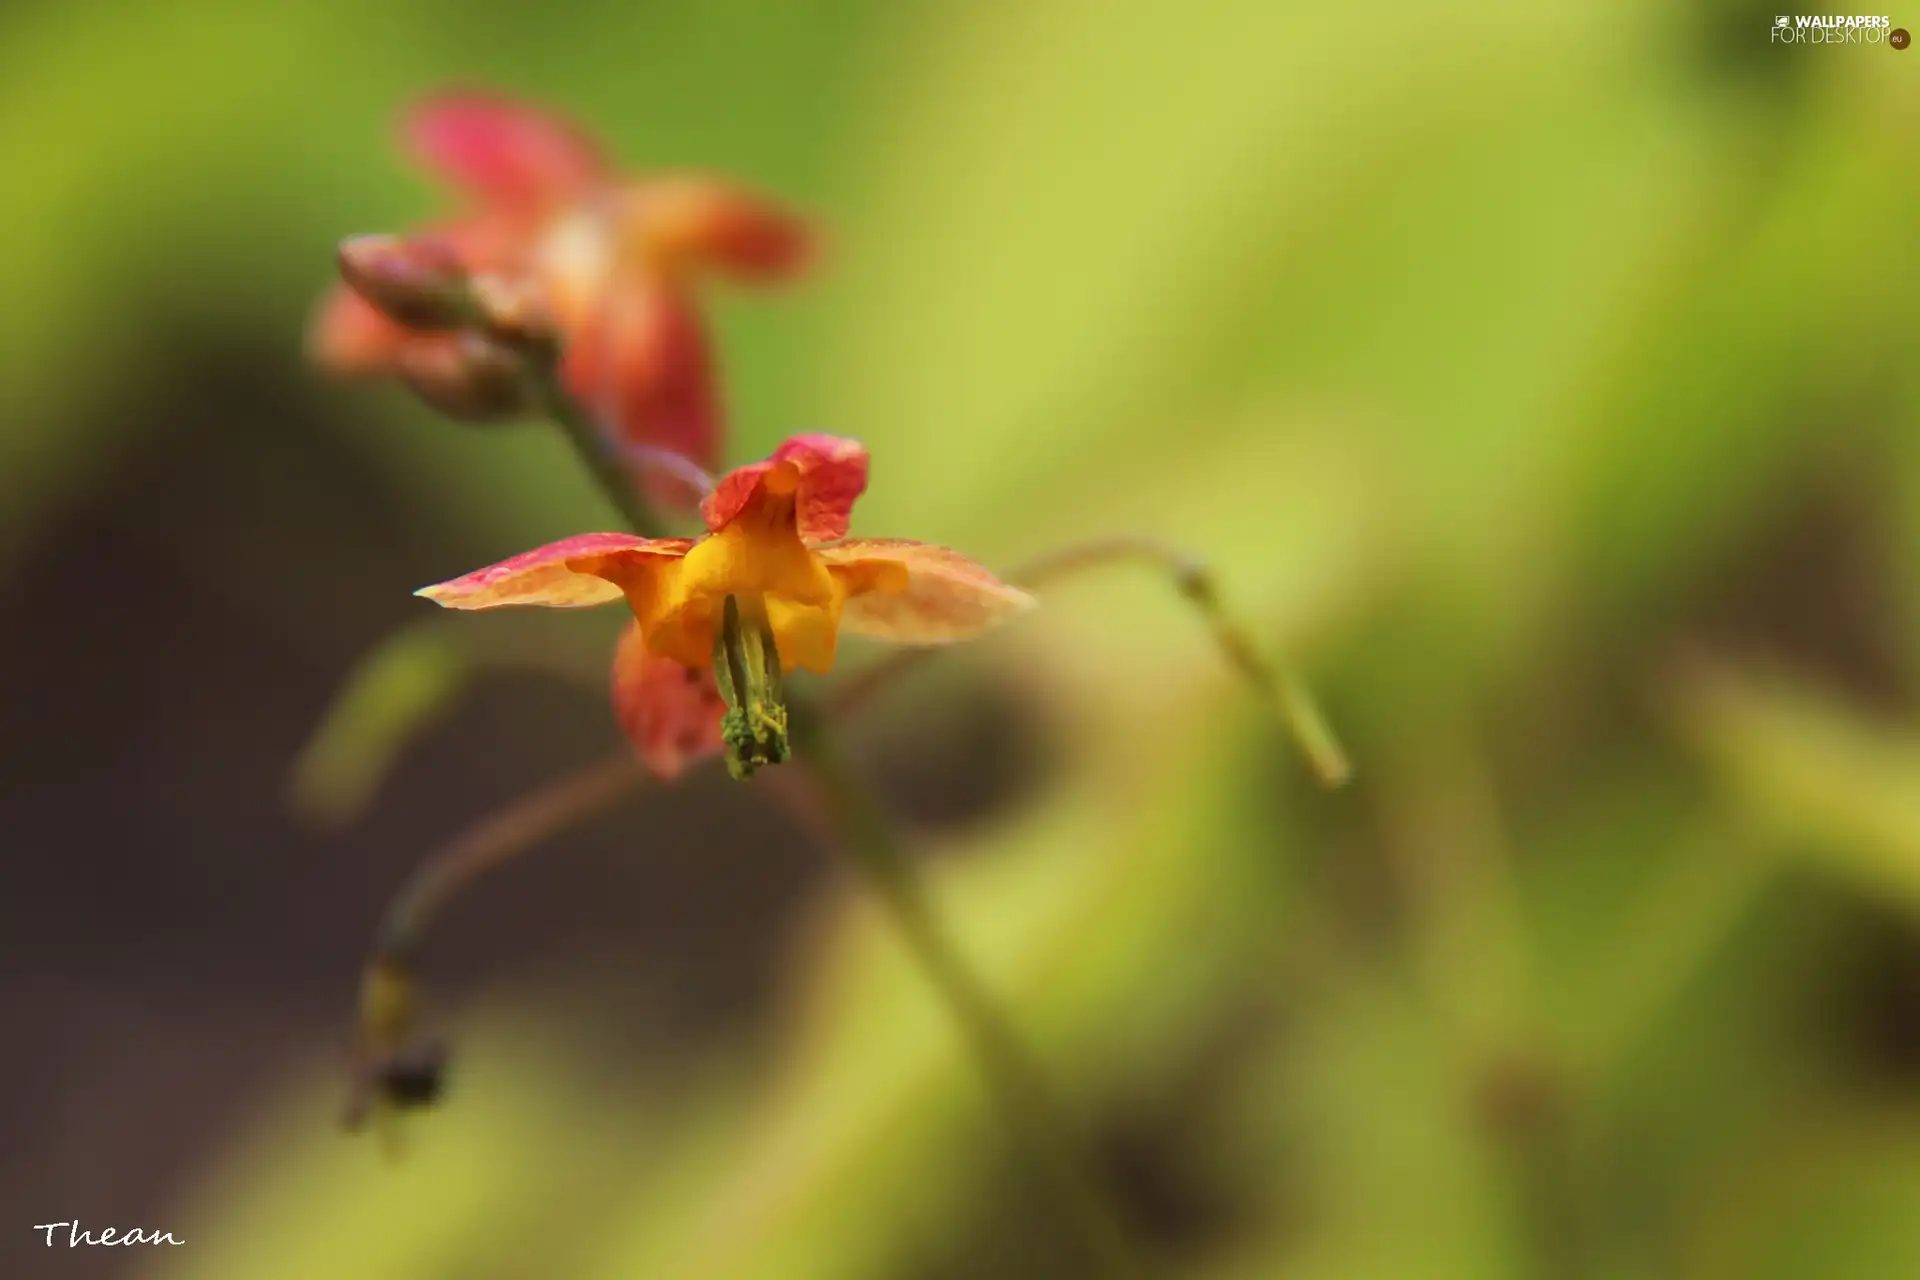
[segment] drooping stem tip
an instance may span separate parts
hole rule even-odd
[[[498,867],[540,846],[555,832],[607,807],[643,782],[647,776],[637,756],[624,748],[614,757],[534,791],[480,821],[422,861],[384,911],[362,972],[356,1042],[357,1073],[344,1120],[349,1128],[358,1128],[370,1114],[413,1109],[433,1103],[441,1092],[445,1047],[418,1037],[420,996],[414,962],[429,927],[451,899]]]

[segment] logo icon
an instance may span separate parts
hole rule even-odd
[[[1904,50],[1909,47],[1911,40],[1909,32],[1904,28],[1896,28],[1888,34],[1887,41],[1890,46],[1896,50]]]
[[[1781,28],[1789,27],[1791,19],[1789,15],[1782,14],[1777,16],[1775,26]]]

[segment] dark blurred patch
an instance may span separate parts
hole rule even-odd
[[[1288,1226],[1288,1190],[1269,1181],[1256,1188],[1221,1160],[1222,1137],[1251,1077],[1270,1066],[1276,1037],[1284,1031],[1284,1019],[1264,986],[1225,1003],[1216,1019],[1195,1037],[1188,1052],[1091,1118],[1085,1147],[1093,1168],[1156,1274],[1183,1274],[1232,1249],[1235,1241],[1256,1224],[1265,1242]],[[977,1221],[951,1238],[929,1243],[927,1257],[909,1272],[926,1280],[1043,1280],[1090,1273],[1071,1226],[1063,1220],[1056,1196],[1035,1174],[1019,1146],[1008,1139]]]
[[[155,365],[180,370],[173,384],[116,407],[148,445],[119,471],[118,485],[69,515],[0,603],[0,803],[6,812],[8,892],[0,897],[0,1014],[32,1047],[0,1059],[0,1198],[35,1220],[153,1225],[281,1073],[339,1048],[342,1067],[360,955],[385,900],[428,850],[518,791],[600,759],[620,742],[607,704],[593,692],[526,675],[487,683],[403,762],[366,823],[335,836],[301,830],[284,806],[287,767],[341,679],[367,646],[418,611],[410,589],[446,566],[448,550],[424,544],[373,473],[318,416],[325,403],[287,350],[261,354],[187,327],[156,325],[180,344]],[[596,996],[592,1042],[609,1055],[700,1055],[753,1030],[777,990],[789,929],[822,857],[758,797],[709,771],[679,788],[649,792],[472,889],[435,929],[421,966],[458,1054],[462,995],[510,973]],[[61,1276],[103,1276],[130,1265],[107,1249],[62,1256]]]
[[[1592,1256],[1593,1243],[1586,1228],[1578,1190],[1580,1173],[1572,1128],[1573,1100],[1561,1072],[1546,1056],[1531,1048],[1514,1046],[1491,1053],[1476,1071],[1470,1106],[1510,1171],[1509,1192],[1544,1275],[1571,1276],[1585,1272],[1584,1260]]]
[[[1812,46],[1775,44],[1771,33],[1780,9],[1762,0],[1692,0],[1681,11],[1686,27],[1686,39],[1693,62],[1711,77],[1748,89],[1756,103],[1767,102],[1780,107],[1791,105],[1815,64],[1812,59],[1827,51]]]
[[[1837,1044],[1846,1063],[1872,1085],[1908,1092],[1920,1081],[1920,928],[1904,910],[1862,901],[1849,912],[1853,917],[1834,939],[1833,998],[1821,1006],[1834,1022],[1820,1042]]]
[[[1810,466],[1797,490],[1783,496],[1771,518],[1757,523],[1752,539],[1702,591],[1686,633],[1708,654],[1800,673],[1855,698],[1864,708],[1912,711],[1918,706],[1902,653],[1897,567],[1890,559],[1900,540],[1892,533],[1885,469],[1866,451],[1854,451]]]
[[[1893,471],[1855,434],[1837,428],[1825,454],[1807,459],[1795,483],[1748,523],[1746,534],[1700,576],[1623,621],[1578,613],[1556,622],[1564,639],[1531,669],[1509,672],[1486,716],[1493,777],[1517,828],[1558,813],[1590,787],[1596,761],[1638,756],[1647,772],[1679,780],[1692,775],[1691,751],[1673,737],[1663,706],[1660,679],[1676,657],[1700,657],[1793,674],[1846,695],[1878,715],[1920,708],[1902,648],[1899,579],[1887,478]]]
[[[937,679],[900,688],[893,708],[875,708],[871,728],[862,734],[862,759],[902,820],[920,832],[955,832],[1003,813],[1044,788],[1058,758],[1042,701],[1005,666],[974,661],[957,652],[932,659],[949,665]],[[922,679],[920,672],[903,677],[902,685]]]
[[[1468,1104],[1476,1120],[1497,1140],[1512,1143],[1526,1143],[1536,1134],[1562,1122],[1569,1110],[1566,1081],[1549,1057],[1531,1047],[1515,1046],[1489,1053],[1472,1074]]]
[[[1285,1186],[1257,1185],[1222,1165],[1222,1134],[1230,1127],[1249,1084],[1269,1069],[1287,1023],[1272,990],[1262,984],[1225,1003],[1211,1024],[1193,1043],[1191,1052],[1108,1115],[1098,1135],[1098,1148],[1120,1201],[1157,1258],[1195,1267],[1257,1222],[1264,1240],[1287,1227],[1289,1204]],[[1288,1164],[1291,1152],[1269,1152],[1280,1165]]]

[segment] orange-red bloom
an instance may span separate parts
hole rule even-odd
[[[673,173],[629,181],[617,175],[594,144],[567,122],[507,99],[476,93],[452,93],[429,98],[406,115],[404,137],[411,153],[467,197],[467,210],[431,231],[471,273],[498,273],[533,284],[565,338],[564,377],[573,396],[615,425],[627,443],[668,449],[710,470],[716,462],[721,432],[720,406],[692,286],[705,273],[751,282],[773,282],[793,276],[808,256],[809,235],[797,217],[712,177]],[[452,334],[413,332],[390,319],[345,286],[335,286],[316,317],[309,341],[316,360],[342,374],[391,374],[402,369],[408,348],[447,344]]]
[[[622,646],[633,680],[621,711],[624,722],[651,712],[652,736],[671,739],[694,720],[671,667],[701,671],[711,666],[725,602],[766,625],[783,667],[826,672],[833,666],[838,636],[842,631],[919,646],[966,639],[1034,603],[1029,595],[1000,581],[984,567],[950,549],[907,540],[847,539],[851,507],[867,485],[868,453],[858,442],[821,434],[789,438],[770,458],[725,475],[701,508],[709,532],[699,539],[653,539],[622,533],[589,533],[565,539],[418,592],[447,608],[484,609],[513,605],[590,606],[625,598],[635,617],[634,634]]]

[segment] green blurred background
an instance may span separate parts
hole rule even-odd
[[[600,684],[615,618],[533,618],[511,643],[541,657],[474,681],[394,763],[357,824],[320,831],[289,805],[292,764],[360,657],[426,610],[411,588],[611,518],[555,439],[445,425],[392,389],[325,385],[302,365],[301,329],[340,235],[402,226],[442,207],[391,145],[396,109],[443,84],[494,84],[578,115],[631,165],[713,167],[800,204],[829,228],[826,270],[795,294],[716,300],[737,461],[802,428],[860,436],[876,461],[854,532],[945,540],[1003,566],[1077,536],[1143,530],[1204,550],[1265,643],[1310,670],[1359,763],[1354,787],[1321,794],[1164,585],[1136,571],[1061,587],[1035,617],[927,670],[857,726],[860,755],[913,832],[966,944],[1029,1031],[1139,1233],[1177,1274],[1199,1277],[1885,1277],[1920,1273],[1920,390],[1909,362],[1920,348],[1920,52],[1769,45],[1773,10],[1725,2],[1310,6],[1263,0],[573,4],[34,0],[1,15],[0,708],[7,889],[0,901],[5,1274],[176,1278],[1041,1277],[1073,1275],[1071,1246],[927,991],[837,865],[765,797],[710,773],[586,824],[458,904],[437,936],[428,973],[457,1046],[452,1097],[396,1169],[334,1130],[356,962],[381,905],[414,860],[492,806],[617,747]],[[173,1250],[45,1248],[34,1222],[173,1230]]]

